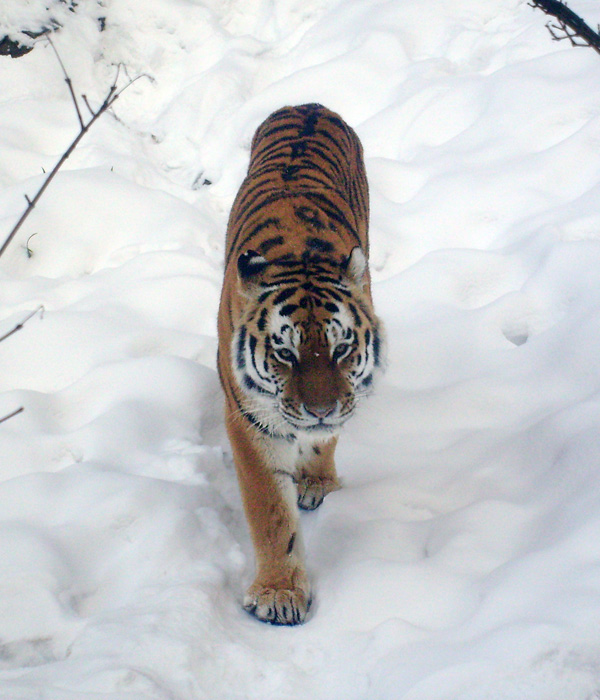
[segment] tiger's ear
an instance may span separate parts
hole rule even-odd
[[[345,272],[351,280],[357,284],[362,284],[367,267],[367,260],[361,248],[357,246],[352,251],[344,263]]]
[[[243,282],[250,282],[257,276],[264,271],[268,264],[267,260],[253,250],[248,250],[239,256],[237,263],[239,279]]]

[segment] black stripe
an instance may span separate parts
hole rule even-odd
[[[298,304],[288,304],[283,306],[279,310],[279,315],[283,317],[287,317],[291,315],[294,311],[298,309]],[[304,298],[300,302],[300,306],[304,306],[303,305]]]
[[[306,198],[319,204],[322,210],[332,219],[343,226],[346,232],[350,234],[359,244],[361,243],[360,238],[353,225],[349,222],[344,213],[337,205],[319,192],[309,192],[305,194]]]
[[[283,124],[271,126],[266,130],[260,134],[260,139],[268,140],[275,134],[285,131],[299,128],[286,120]]]
[[[326,175],[324,179],[314,173],[315,168],[304,168],[305,172],[295,176],[295,182],[296,182],[303,186],[308,186],[310,182],[312,187],[317,187],[320,189],[327,189],[340,196],[338,189],[334,187],[330,176]]]
[[[277,237],[270,238],[262,242],[258,247],[260,253],[264,255],[273,248],[283,244],[284,240],[283,236],[275,236]]]
[[[358,328],[362,326],[362,321],[354,304],[350,303],[348,303],[348,307],[350,310],[354,318],[355,324]]]
[[[330,154],[325,152],[326,146],[318,147],[316,145],[311,148],[311,152],[315,154],[321,158],[329,164],[337,175],[343,178],[345,184],[344,172],[340,166],[339,160],[335,158],[334,154],[328,155]]]
[[[233,250],[237,248],[238,242],[245,224],[255,214],[265,207],[274,202],[281,199],[298,196],[299,195],[296,193],[269,192],[249,209],[244,211],[243,216],[237,221],[235,226],[237,230],[232,241],[230,243],[228,251],[229,256]],[[237,212],[238,207],[236,203],[235,207]]]
[[[274,290],[270,289],[272,290],[267,290],[261,294],[258,298],[258,302],[260,303],[264,303],[273,292]]]
[[[293,549],[296,536],[296,533],[293,533],[288,543],[287,550],[287,555],[290,556]],[[292,476],[294,475],[289,475]]]
[[[282,303],[291,297],[297,291],[297,287],[288,287],[281,290],[278,294],[273,300],[272,302],[274,306]]]
[[[310,113],[309,113],[304,123],[302,130],[299,134],[299,136],[310,136],[315,133],[316,125],[319,117],[319,113],[316,110]]]
[[[380,366],[380,357],[381,343],[379,334],[375,328],[373,330],[373,340],[374,362],[376,366]]]
[[[254,391],[263,395],[273,396],[273,393],[266,390],[259,386],[248,374],[244,374],[243,380],[244,384],[249,390]]]
[[[270,217],[255,225],[253,228],[241,242],[240,244],[240,248],[248,245],[254,237],[260,234],[265,229],[271,226],[279,226],[280,220],[275,217]],[[278,238],[281,243],[283,239],[280,235]],[[261,242],[261,246],[265,245]],[[275,238],[270,240],[276,240]]]
[[[242,326],[239,333],[236,358],[238,368],[243,369],[246,367],[244,352],[245,347],[246,329],[244,326]]]
[[[318,251],[322,253],[328,253],[333,251],[334,247],[332,243],[328,241],[314,237],[310,237],[306,239],[306,245],[310,248]]]
[[[335,291],[329,288],[320,288],[320,296],[325,297],[323,296],[327,296],[339,302],[343,302],[343,297]]]
[[[256,357],[256,350],[258,342],[256,337],[250,334],[249,338],[250,354],[253,367],[258,377],[266,382],[269,382],[269,376],[262,373],[258,367]],[[257,385],[255,385],[257,390],[261,393],[268,394],[272,395],[274,393],[260,387]]]
[[[257,323],[257,327],[260,332],[264,331],[266,327],[266,322],[268,314],[268,310],[267,308],[263,308],[260,314],[260,315],[259,319]]]

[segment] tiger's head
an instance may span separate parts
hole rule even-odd
[[[241,293],[246,300],[241,322],[235,330],[231,349],[233,366],[237,382],[245,396],[245,404],[257,423],[270,434],[309,433],[335,433],[354,412],[360,399],[372,391],[375,374],[382,365],[382,333],[380,323],[373,311],[370,295],[366,290],[367,264],[363,252],[358,247],[342,260],[325,259],[307,253],[299,258],[291,255],[270,262],[254,251],[247,251],[238,258],[238,274]]]

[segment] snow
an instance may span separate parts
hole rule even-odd
[[[62,2],[4,0],[0,9],[0,36],[38,29],[53,15],[64,27],[52,36],[77,90],[98,106],[119,70],[119,85],[141,75],[84,137],[0,261],[0,336],[41,305],[45,308],[0,345],[0,418],[23,406],[25,411],[0,425],[0,698],[10,700],[594,700],[600,697],[600,370],[600,61],[593,51],[551,41],[543,14],[519,0],[108,0],[79,3],[74,13]],[[253,130],[273,109],[316,100],[343,114],[363,141],[371,189],[371,262],[377,308],[387,327],[389,366],[378,390],[343,434],[337,456],[343,487],[302,520],[315,601],[306,625],[286,629],[260,624],[241,609],[242,595],[252,578],[252,553],[222,419],[222,401],[215,370],[216,320],[227,214],[246,169]],[[3,240],[79,127],[63,76],[50,47],[42,40],[22,59],[0,58],[0,219]],[[592,0],[573,0],[569,5],[595,27],[600,11]]]

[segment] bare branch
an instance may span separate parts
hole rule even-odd
[[[594,49],[598,53],[600,53],[600,34],[585,23],[585,21],[569,8],[565,3],[560,0],[532,0],[528,3],[531,7],[540,9],[546,14],[554,16],[558,20],[558,24],[549,23],[546,25],[554,41],[560,41],[568,39],[572,46],[588,46]],[[581,42],[576,41],[577,38],[581,39]]]
[[[6,421],[23,412],[24,411],[24,407],[20,407],[20,408],[14,411],[8,415],[3,417],[4,418],[0,418],[0,423],[2,423]]]
[[[5,340],[12,335],[23,328],[25,324],[34,316],[39,313],[40,313],[43,318],[44,308],[42,304],[33,311],[28,314],[21,322],[17,324],[14,328],[4,335],[0,337],[0,342]]]
[[[118,65],[114,81],[100,107],[95,112],[91,107],[86,97],[82,97],[92,116],[87,123],[83,120],[70,80],[67,75],[67,83],[80,121],[80,131],[46,178],[38,191],[32,199],[25,195],[28,205],[24,212],[9,234],[5,242],[0,248],[0,257],[1,257],[33,209],[56,174],[75,149],[83,137],[100,116],[109,109],[123,92],[141,76],[129,81],[123,88],[117,90],[117,83],[121,68],[120,64]],[[51,41],[49,42],[57,56],[59,55]],[[66,76],[64,67],[59,57],[60,64]]]

